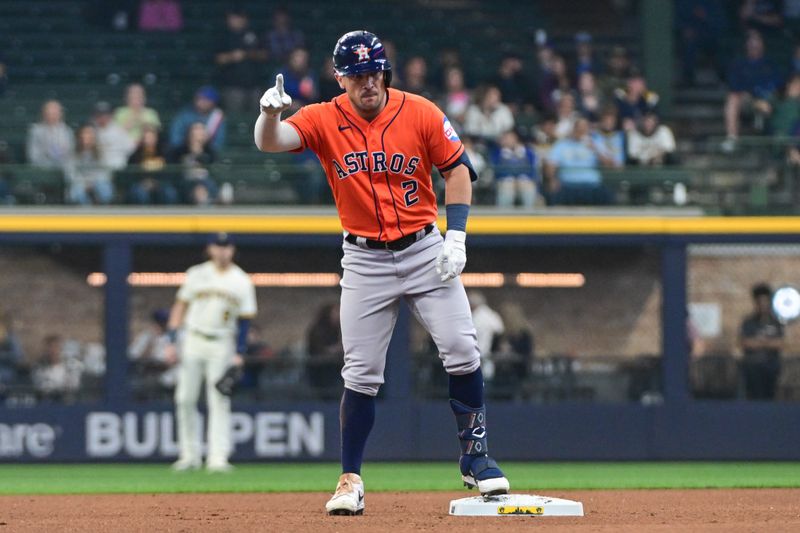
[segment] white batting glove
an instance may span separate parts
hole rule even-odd
[[[436,271],[440,276],[442,282],[448,281],[460,275],[464,268],[466,263],[466,249],[465,245],[466,235],[465,231],[451,230],[447,230],[443,246],[438,256],[436,262]]]
[[[270,116],[280,115],[282,112],[290,107],[292,103],[292,99],[284,90],[284,82],[282,73],[276,76],[276,82],[275,86],[267,90],[263,95],[260,100],[261,111]]]

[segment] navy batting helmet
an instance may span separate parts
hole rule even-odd
[[[384,72],[384,80],[387,87],[391,81],[391,65],[386,56],[384,46],[376,35],[363,30],[347,32],[337,41],[333,54],[334,69],[338,75],[345,76],[363,73],[380,71]]]

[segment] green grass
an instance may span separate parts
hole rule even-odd
[[[204,472],[173,473],[164,465],[0,465],[0,494],[158,493],[201,492],[239,492],[332,491],[339,472],[338,465],[326,464],[243,464],[230,474],[208,474]],[[800,463],[727,463],[687,462],[683,463],[504,463],[504,468],[514,490],[690,488],[735,488],[800,487]],[[384,491],[457,490],[461,489],[455,463],[370,463],[362,471],[369,491]]]

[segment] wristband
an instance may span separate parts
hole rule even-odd
[[[167,336],[171,344],[175,344],[177,340],[177,330],[175,329],[169,329],[167,332]]]
[[[466,224],[470,206],[466,204],[448,204],[446,207],[447,229],[450,230],[450,229],[464,232],[466,231]]]

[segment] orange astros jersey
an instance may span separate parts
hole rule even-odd
[[[431,177],[432,166],[444,171],[457,165],[464,152],[464,147],[445,115],[430,101],[420,96],[389,88],[387,105],[370,123],[354,112],[346,92],[326,103],[308,105],[286,120],[296,129],[303,145],[298,151],[308,148],[316,153],[325,171],[334,196],[342,226],[348,232],[371,239],[392,241],[417,231],[436,220],[437,208]]]

